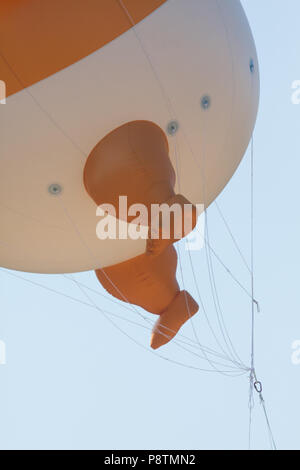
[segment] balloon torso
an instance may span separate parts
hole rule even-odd
[[[7,95],[6,104],[0,104],[0,172],[1,176],[0,199],[1,232],[0,263],[4,267],[26,271],[48,273],[74,272],[98,268],[124,262],[145,252],[146,240],[99,240],[96,235],[96,205],[84,188],[83,172],[87,159],[94,147],[111,132],[126,123],[141,120],[152,122],[164,131],[168,142],[170,161],[177,174],[176,189],[194,203],[203,203],[207,206],[213,201],[231,178],[246,150],[255,123],[259,94],[259,80],[256,50],[248,23],[239,1],[184,0],[132,0],[114,1],[26,0],[1,1],[0,12],[0,28],[3,56],[0,61],[0,78],[6,82]]]

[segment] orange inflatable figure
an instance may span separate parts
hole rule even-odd
[[[169,150],[166,136],[160,127],[149,121],[134,121],[117,128],[100,141],[92,151],[87,160],[84,171],[84,183],[87,191],[97,205],[110,204],[115,208],[117,219],[123,217],[119,210],[119,195],[127,196],[128,205],[141,204],[147,208],[148,219],[142,224],[149,226],[146,253],[129,260],[95,271],[99,281],[110,294],[119,299],[142,307],[149,312],[159,315],[151,336],[151,347],[155,349],[165,344],[176,335],[182,325],[198,311],[198,305],[188,292],[180,290],[176,278],[177,256],[173,243],[184,237],[195,227],[197,220],[196,208],[183,196],[174,192],[175,180],[175,173],[169,157]],[[180,218],[176,218],[172,210],[167,237],[164,229],[162,214],[158,213],[156,221],[151,218],[153,204],[159,205],[164,204],[172,208],[175,204],[183,209]],[[132,221],[128,216],[128,222]]]

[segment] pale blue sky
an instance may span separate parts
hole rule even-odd
[[[118,331],[96,310],[14,278],[1,271],[2,303],[0,318],[0,339],[6,342],[7,364],[0,367],[0,448],[134,449],[138,448],[161,449],[241,449],[247,447],[248,431],[248,377],[229,378],[215,373],[208,373],[180,367],[165,361],[139,347]],[[291,363],[292,341],[300,339],[299,250],[300,228],[298,202],[300,163],[300,106],[291,105],[291,83],[300,78],[300,4],[298,0],[242,0],[256,41],[260,64],[261,84],[261,100],[255,135],[255,248],[256,295],[261,305],[261,313],[257,315],[256,346],[256,370],[264,385],[264,393],[278,447],[282,449],[300,449],[299,418],[300,367]],[[216,263],[216,279],[226,322],[234,343],[243,360],[249,363],[251,306],[249,300]],[[240,167],[218,201],[245,255],[249,258],[249,151]],[[249,285],[249,278],[214,208],[209,211],[211,243],[224,261],[245,285]],[[22,275],[26,278],[83,300],[88,301],[73,283],[61,276]],[[209,292],[205,255],[203,250],[196,256],[197,276],[208,312],[214,322],[213,304]],[[253,445],[257,448],[268,448],[267,433],[261,407],[256,400],[253,431]],[[171,345],[163,353],[168,357],[208,369],[206,363]],[[149,332],[129,325],[121,320],[116,320],[117,324],[142,344],[148,344]],[[136,319],[135,315],[91,293],[94,302],[126,318]],[[206,329],[202,314],[195,323],[202,343],[215,347]],[[92,272],[75,276],[78,280],[102,292]],[[196,294],[188,266],[184,258],[185,284]],[[187,325],[183,333],[192,338],[191,325]]]

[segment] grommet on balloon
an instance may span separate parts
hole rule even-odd
[[[170,136],[174,136],[177,132],[179,128],[179,123],[177,121],[173,120],[174,121],[170,121],[167,127],[167,131]]]
[[[54,184],[49,185],[48,190],[48,192],[52,195],[56,196],[62,193],[62,187],[61,185],[57,183],[52,183]]]
[[[201,107],[205,110],[209,109],[211,105],[211,100],[210,96],[206,95],[204,95],[201,100]]]
[[[250,72],[253,74],[255,72],[255,68],[254,61],[251,57],[249,64]]]

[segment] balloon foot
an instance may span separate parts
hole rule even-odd
[[[150,344],[152,349],[156,349],[168,343],[172,339],[174,338],[184,323],[197,313],[199,307],[195,300],[191,296],[188,292],[184,290],[178,293],[175,298],[169,306],[159,317],[153,328]]]

